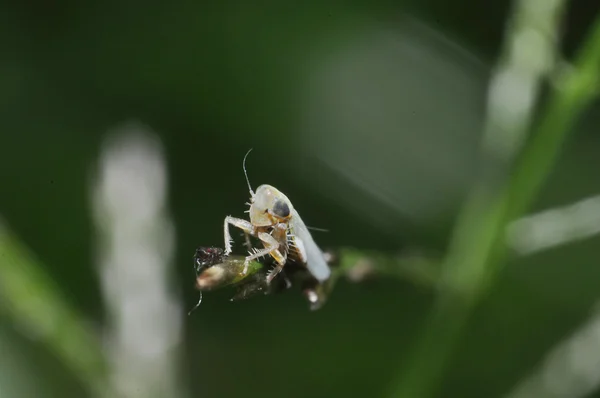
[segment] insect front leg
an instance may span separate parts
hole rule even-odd
[[[261,231],[258,235],[258,239],[262,241],[265,246],[264,249],[257,250],[252,254],[245,259],[246,261],[245,269],[247,268],[249,261],[253,260],[266,255],[269,254],[274,258],[277,263],[275,270],[278,270],[276,272],[274,271],[267,277],[267,281],[270,283],[274,276],[280,272],[284,265],[288,257],[280,252],[280,245],[279,241],[269,234]]]
[[[270,284],[273,279],[281,272],[287,260],[289,253],[289,243],[287,233],[288,229],[288,225],[285,223],[279,223],[274,225],[271,233],[271,237],[280,244],[279,249],[276,253],[271,253],[277,263],[274,269],[271,270],[267,276],[267,283]]]
[[[240,229],[245,233],[256,237],[256,232],[255,228],[249,221],[238,218],[227,216],[224,221],[224,236],[225,250],[224,254],[228,255],[232,252],[231,248],[233,241],[230,234],[229,229],[229,225],[232,225]]]

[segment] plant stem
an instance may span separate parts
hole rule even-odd
[[[415,397],[424,398],[433,396],[473,308],[501,266],[507,254],[505,236],[507,224],[528,209],[547,177],[568,134],[579,116],[597,93],[600,68],[600,25],[599,21],[574,62],[574,68],[569,74],[565,75],[542,111],[542,116],[532,130],[532,136],[512,168],[512,173],[501,170],[499,178],[493,154],[484,174],[476,184],[459,217],[447,256],[443,264],[440,290],[435,304],[406,372],[399,375],[393,388],[393,396],[411,398]],[[494,107],[512,106],[491,100],[489,105],[488,130],[500,134],[505,133],[504,129],[494,126]],[[531,115],[524,115],[519,123],[508,123],[504,127],[509,127],[519,133]],[[561,11],[565,3],[554,1],[555,13],[546,13],[550,19]],[[539,15],[531,14],[530,26],[525,29],[533,29],[540,24]],[[558,28],[548,19],[545,31],[556,32]],[[517,6],[516,13],[529,6],[532,2],[522,1]],[[501,160],[508,162],[514,157],[511,152]],[[509,31],[509,38],[519,33]],[[519,26],[513,22],[511,29]],[[519,149],[514,144],[513,150]]]
[[[108,388],[106,381],[106,365],[100,342],[91,330],[81,320],[85,318],[71,307],[61,295],[60,290],[37,262],[0,221],[0,305],[0,310],[4,311],[30,336],[42,342],[76,375],[92,394],[99,396],[105,393]]]

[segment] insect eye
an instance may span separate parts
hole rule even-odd
[[[272,209],[273,214],[281,218],[286,218],[290,215],[290,211],[289,207],[285,201],[279,200],[280,201],[276,201]]]

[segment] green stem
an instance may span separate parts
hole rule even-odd
[[[373,275],[377,277],[391,277],[409,281],[415,285],[434,288],[439,278],[439,269],[435,266],[440,264],[433,256],[427,256],[416,253],[410,254],[391,255],[373,251],[368,251],[351,248],[343,248],[338,249],[339,263],[336,269],[334,267],[333,277],[336,279],[345,276],[352,279],[359,279],[362,273],[366,276]]]
[[[92,331],[81,320],[85,318],[71,307],[61,295],[60,290],[49,276],[43,272],[43,268],[28,252],[0,221],[0,310],[5,312],[30,335],[42,341],[81,381],[96,396],[104,395],[108,387],[105,378],[106,365],[101,345]]]
[[[600,69],[600,18],[575,60],[573,71],[564,77],[543,109],[541,118],[532,130],[532,136],[514,165],[512,172],[499,180],[486,175],[475,187],[464,207],[456,227],[447,257],[443,264],[440,290],[436,303],[406,371],[399,376],[393,390],[394,397],[423,398],[433,396],[449,360],[474,307],[494,276],[500,269],[507,254],[505,236],[507,224],[527,210],[546,179],[568,134],[577,119],[597,94]]]

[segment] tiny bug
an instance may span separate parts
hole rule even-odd
[[[193,311],[199,307],[202,301],[203,291],[209,291],[236,284],[245,283],[249,276],[253,275],[262,269],[262,264],[255,262],[250,263],[252,268],[245,274],[241,272],[245,266],[243,256],[225,256],[223,248],[213,247],[200,247],[196,249],[194,257],[194,269],[196,276],[196,287],[199,291],[199,298],[197,303],[188,313],[189,316]]]
[[[254,193],[249,181],[245,165],[247,156],[252,150],[251,148],[243,158],[243,169],[250,195],[249,221],[244,219],[227,216],[224,221],[225,256],[232,252],[232,239],[228,227],[232,225],[244,231],[247,242],[250,235],[262,241],[264,248],[260,249],[251,249],[245,260],[244,274],[246,272],[250,261],[269,255],[275,260],[276,266],[267,276],[267,283],[271,283],[274,277],[281,272],[287,261],[289,256],[299,263],[305,266],[317,281],[324,282],[330,277],[331,272],[324,255],[313,239],[305,224],[287,196],[273,186],[265,184],[259,186]]]
[[[219,248],[211,247],[199,247],[196,251],[194,257],[194,270],[197,278],[208,268],[223,261],[223,249]],[[202,289],[199,293],[199,298],[197,303],[188,313],[189,316],[193,311],[199,307],[202,301]]]

